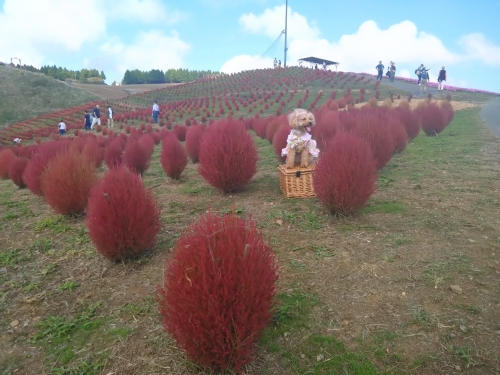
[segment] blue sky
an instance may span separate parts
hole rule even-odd
[[[274,57],[283,60],[283,37],[273,44],[284,28],[285,0],[187,0],[183,2],[162,0],[0,0],[0,61],[9,62],[11,57],[20,57],[24,63],[39,66],[48,64],[66,67],[70,69],[95,68],[106,73],[108,83],[121,80],[126,69],[158,69],[181,68],[230,72],[271,66]],[[395,60],[399,75],[414,77],[413,71],[421,62],[430,68],[431,80],[435,80],[441,66],[446,66],[450,85],[500,92],[500,37],[499,28],[500,0],[477,0],[473,2],[442,0],[437,2],[363,1],[289,0],[288,5],[288,65],[296,65],[300,57],[315,56],[340,62],[339,70],[375,73],[375,66],[380,59],[387,66],[390,60]]]

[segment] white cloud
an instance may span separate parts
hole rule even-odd
[[[477,59],[489,65],[500,65],[500,47],[486,40],[482,34],[471,34],[463,37],[460,41],[464,49],[464,53],[456,53],[449,50],[438,37],[423,31],[418,31],[417,26],[412,22],[407,20],[393,25],[386,29],[382,29],[372,20],[362,23],[357,31],[352,34],[344,34],[338,41],[331,41],[321,36],[321,32],[315,24],[308,21],[306,17],[294,12],[288,6],[288,52],[287,59],[288,65],[296,65],[299,58],[314,56],[340,62],[339,70],[347,71],[375,73],[375,66],[381,59],[387,68],[390,61],[395,61],[398,69],[398,75],[409,77],[414,77],[413,70],[422,63],[436,72],[444,65],[451,66],[472,59]],[[245,14],[240,17],[239,21],[245,31],[266,36],[271,39],[276,37],[282,30],[285,9],[285,5],[267,9],[258,15],[251,13]],[[239,61],[236,56],[222,66],[226,67],[231,62]]]
[[[179,35],[174,32],[169,35],[165,35],[162,31],[156,30],[152,30],[147,32],[140,32],[137,36],[132,44],[127,45],[115,39],[102,45],[100,49],[104,59],[108,60],[108,65],[123,74],[127,70],[137,69],[142,70],[161,69],[165,70],[169,68],[181,68],[184,63],[184,56],[190,50],[191,46],[187,43],[180,39]]]
[[[228,61],[221,67],[220,71],[227,74],[240,72],[240,71],[256,69],[264,69],[273,67],[273,59],[269,58],[259,58],[259,56],[240,55],[233,58]]]
[[[168,24],[174,24],[179,22],[185,18],[185,16],[182,12],[175,10],[168,10],[161,0],[116,0],[111,3],[105,2],[106,9],[110,19],[118,19],[132,22],[155,23],[160,22]]]
[[[500,66],[500,46],[496,46],[491,42],[486,39],[481,33],[474,33],[462,37],[460,41],[461,44],[464,48],[470,59],[477,59],[482,61],[488,65],[493,66]]]
[[[276,38],[283,30],[285,11],[285,5],[277,6],[272,9],[266,9],[263,14],[259,15],[258,16],[252,13],[246,14],[240,17],[239,21],[246,31],[258,34],[262,34]],[[288,38],[292,39],[301,38],[305,38],[309,39],[318,37],[320,33],[315,24],[310,25],[306,18],[296,12],[293,12],[288,6],[287,25]]]
[[[5,0],[3,10],[0,14],[0,59],[5,61],[10,57],[20,57],[29,65],[43,60],[48,51],[55,50],[62,48],[71,51],[78,51],[85,42],[97,40],[105,31],[105,17],[101,14],[98,0],[86,0],[85,5],[85,14],[82,14],[82,6],[80,2],[61,0]],[[91,20],[85,15],[91,15]]]

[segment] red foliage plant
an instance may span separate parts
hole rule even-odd
[[[214,371],[222,371],[231,370],[235,373],[240,373],[243,366],[251,362],[255,349],[255,344],[260,338],[262,331],[271,320],[276,290],[277,268],[272,249],[264,242],[262,234],[253,220],[239,218],[233,214],[219,217],[210,212],[199,218],[177,241],[171,258],[167,263],[163,284],[157,287],[157,298],[165,329],[193,361]]]
[[[181,174],[187,165],[188,161],[184,147],[181,144],[175,136],[169,136],[165,137],[162,143],[162,150],[160,160],[163,168],[168,177],[178,180]]]
[[[132,170],[141,175],[149,168],[150,164],[150,156],[149,150],[144,149],[139,143],[138,138],[129,138],[125,148],[125,150],[122,161]]]
[[[82,153],[84,155],[93,160],[97,169],[98,168],[102,165],[104,154],[103,148],[99,147],[97,139],[93,138],[88,138],[83,148]]]
[[[29,161],[29,159],[25,157],[16,157],[10,161],[8,168],[8,172],[12,182],[20,188],[24,188],[26,186],[23,180],[22,176],[25,169]]]
[[[104,154],[104,160],[108,168],[116,167],[122,163],[123,143],[124,143],[120,137],[117,137],[112,140],[110,144],[106,148]]]
[[[386,126],[382,126],[379,116],[375,113],[365,113],[358,117],[358,120],[354,129],[356,135],[368,142],[372,150],[374,159],[376,160],[377,169],[381,169],[389,162],[392,157],[394,149],[394,140],[389,128]]]
[[[243,124],[234,120],[227,119],[215,123],[205,130],[200,146],[200,154],[199,152],[200,164],[198,170],[202,177],[210,184],[226,193],[240,191],[244,189],[250,181],[256,172],[256,167],[258,156],[256,148],[253,139],[247,132]]]
[[[407,135],[409,140],[412,140],[417,137],[420,131],[420,121],[421,123],[420,117],[414,112],[410,109],[403,106],[401,106],[402,101],[396,110],[406,130]]]
[[[180,142],[184,142],[186,138],[186,134],[188,129],[188,127],[184,125],[175,125],[173,129],[174,133],[176,134],[177,138]]]
[[[265,130],[265,137],[269,143],[273,144],[272,143],[274,136],[279,128],[284,124],[287,124],[286,116],[283,115],[273,119],[269,122]]]
[[[49,162],[41,177],[41,183],[42,191],[46,201],[53,209],[58,214],[74,216],[83,212],[86,207],[89,194],[91,189],[96,182],[98,178],[95,160],[84,154],[80,154],[74,150],[68,150],[60,153]]]
[[[336,111],[329,110],[324,112],[319,116],[316,117],[316,125],[312,128],[311,133],[313,137],[317,142],[320,149],[324,150],[329,143],[330,139],[333,138],[340,127],[339,113]]]
[[[199,153],[200,145],[204,132],[204,127],[197,125],[191,125],[187,131],[186,136],[186,140],[185,145],[187,154],[193,163],[197,163],[199,160]]]
[[[369,145],[362,139],[351,133],[339,132],[330,142],[326,150],[322,153],[313,173],[313,183],[316,194],[321,203],[332,213],[346,215],[352,212],[366,203],[375,190],[377,178],[376,169],[376,163]]]
[[[39,144],[36,154],[33,156],[23,172],[23,180],[29,190],[36,195],[43,195],[41,183],[41,176],[50,160],[55,157],[58,153],[66,151],[72,142],[60,141],[55,142],[48,142]]]
[[[422,116],[421,121],[421,126],[423,131],[429,136],[433,136],[438,134],[442,132],[448,124],[448,117],[445,111],[434,103],[429,102],[427,106],[421,109]]]
[[[3,179],[9,179],[9,174],[8,170],[10,162],[16,158],[17,157],[14,153],[10,148],[8,148],[1,151],[0,152],[0,178]]]
[[[281,161],[283,161],[287,158],[281,155],[283,149],[286,147],[287,143],[287,139],[289,134],[292,129],[288,124],[283,124],[276,132],[275,134],[272,142],[274,150],[276,155],[279,159]]]
[[[154,149],[155,145],[154,140],[151,136],[151,135],[146,133],[139,138],[138,142],[141,148],[142,148],[146,151],[150,159],[154,151]]]
[[[111,168],[101,180],[96,184],[90,193],[87,212],[86,224],[89,231],[89,235],[97,250],[108,259],[117,261],[137,256],[151,249],[155,244],[157,235],[161,227],[160,218],[160,210],[150,189],[146,189],[140,177],[125,166]]]

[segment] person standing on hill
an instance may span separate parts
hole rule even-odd
[[[152,115],[155,124],[158,123],[159,109],[159,107],[156,100],[155,99],[152,109]]]
[[[438,81],[438,91],[443,91],[444,89],[444,81],[446,81],[446,71],[444,65],[440,71],[439,70]]]
[[[395,78],[396,71],[396,67],[394,62],[391,61],[390,72],[390,81],[393,82]]]
[[[278,63],[278,68],[281,68],[281,60],[279,60]]]
[[[385,68],[381,61],[379,61],[379,64],[374,68],[376,68],[378,73],[377,76],[376,80],[378,80],[382,81],[383,73]]]
[[[96,124],[101,125],[99,104],[98,106],[98,103],[95,108],[94,108],[92,112],[93,118],[91,129],[94,129],[95,125]]]
[[[428,83],[429,78],[428,69],[425,68],[425,66],[422,66],[421,72],[421,76],[420,93],[426,93],[426,90]]]
[[[62,118],[60,122],[58,125],[60,135],[63,135],[66,131],[66,125],[63,120]]]
[[[111,106],[108,106],[108,127],[114,128],[113,111],[111,107]]]
[[[278,63],[276,57],[273,62],[274,69],[276,69]]]
[[[417,84],[420,85],[421,81],[421,73],[422,69],[424,66],[422,63],[415,71],[416,76],[417,74],[418,80]]]
[[[84,119],[84,128],[86,131],[91,129],[91,117],[87,110],[85,110]]]

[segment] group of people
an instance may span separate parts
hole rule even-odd
[[[390,80],[392,82],[394,81],[396,70],[395,62],[391,61],[387,71],[386,75]],[[382,61],[379,61],[379,64],[375,67],[377,71],[377,77],[376,79],[381,81],[383,77],[383,74],[385,67],[382,63]]]
[[[420,93],[426,93],[427,88],[429,80],[429,76],[428,69],[422,64],[414,71],[418,78],[418,82],[417,83],[420,87]],[[438,91],[444,91],[444,83],[447,77],[445,67],[443,66],[438,75]],[[396,69],[395,62],[391,61],[386,75],[392,83],[395,77]],[[379,63],[375,68],[378,73],[376,79],[381,81],[383,76],[383,72],[385,68],[380,60]]]
[[[85,110],[84,117],[84,126],[85,130],[93,130],[96,125],[101,125],[101,111],[98,103],[92,111]],[[114,122],[113,118],[114,112],[111,106],[108,106],[107,113],[107,123],[108,127],[113,128],[114,126]]]
[[[281,68],[281,60],[277,60],[276,57],[273,62],[273,65],[275,69],[277,68]]]

